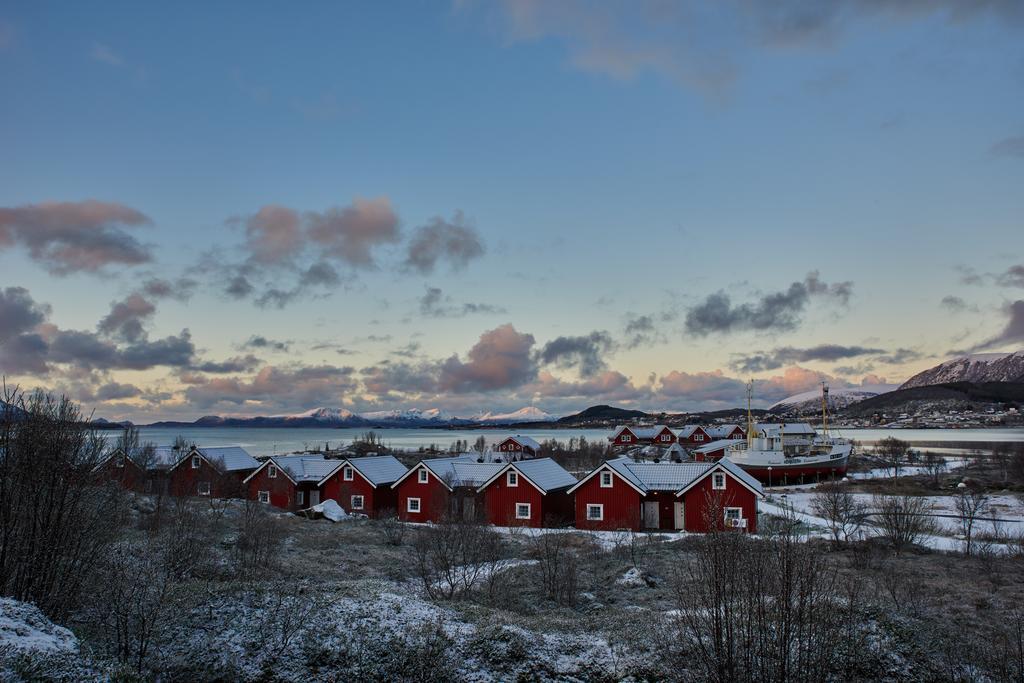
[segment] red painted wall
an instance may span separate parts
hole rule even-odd
[[[711,442],[712,440],[702,428],[698,427],[688,437],[682,438],[682,437],[678,440],[681,445],[700,446]]]
[[[627,528],[639,530],[641,521],[641,496],[638,492],[623,481],[619,475],[613,473],[613,488],[600,488],[600,474],[595,475],[574,492],[576,528],[585,529],[597,529],[610,530]],[[588,521],[586,517],[586,504],[604,504],[604,519],[600,521]]]
[[[499,526],[527,526],[537,528],[544,526],[545,516],[544,504],[546,497],[523,477],[519,477],[518,486],[512,487],[507,486],[507,472],[503,472],[499,478],[483,491],[487,522]],[[531,516],[529,520],[515,518],[516,503],[526,503],[531,505]]]
[[[142,491],[146,473],[130,459],[126,457],[121,459],[121,466],[118,466],[118,459],[116,456],[107,459],[95,472],[96,480],[102,482],[115,482],[127,490]]]
[[[670,446],[676,439],[674,433],[667,427],[655,435],[654,442],[655,444],[663,446]]]
[[[382,484],[375,488],[353,468],[353,478],[350,482],[343,479],[343,472],[341,468],[321,485],[321,500],[332,499],[348,512],[367,515],[373,517],[392,511],[397,511],[397,492],[388,484]],[[352,495],[364,495],[363,510],[355,510],[351,508],[351,499]]]
[[[417,471],[421,467],[417,467],[397,486],[397,509],[400,518],[405,521],[418,522],[439,521],[447,511],[449,496],[447,489],[433,474],[429,472],[427,483],[419,483]],[[411,498],[420,498],[420,513],[407,513],[407,499]]]
[[[264,467],[248,482],[247,487],[248,499],[253,500],[258,500],[258,494],[261,490],[270,492],[270,504],[281,509],[290,510],[295,508],[296,494],[296,486],[279,470],[275,478],[268,477],[268,467]]]
[[[534,457],[538,454],[532,448],[523,446],[510,437],[498,444],[497,448],[498,452],[531,455],[529,456]]]
[[[722,490],[712,490],[712,475],[706,476],[698,485],[691,489],[683,496],[685,529],[691,532],[705,533],[711,530],[706,512],[710,505],[715,505],[715,498],[719,498],[723,507],[742,507],[742,517],[747,519],[747,533],[756,533],[757,523],[757,496],[731,476],[726,474],[726,488]]]
[[[169,494],[175,496],[198,496],[198,484],[205,481],[210,483],[210,497],[222,497],[238,498],[246,496],[246,488],[242,481],[252,472],[249,470],[223,473],[202,457],[198,468],[192,468],[192,455],[186,457],[168,474],[169,484]]]
[[[626,428],[619,432],[614,438],[612,442],[615,445],[635,445],[640,443],[640,441],[630,429]],[[629,436],[629,441],[625,440],[623,436]]]

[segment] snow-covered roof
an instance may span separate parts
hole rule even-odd
[[[639,439],[652,439],[661,432],[666,429],[666,425],[656,425],[648,427],[620,426],[616,427],[614,434],[617,435],[625,429],[627,429]]]
[[[764,490],[760,482],[738,465],[734,463],[726,457],[716,462],[717,465],[726,469],[733,476],[745,484],[761,496],[764,497]]]
[[[515,440],[520,446],[532,448],[535,452],[540,450],[541,446],[537,441],[530,437],[516,434],[505,439],[502,439],[500,443],[510,439]]]
[[[695,452],[704,453],[713,452],[722,449],[727,448],[732,445],[738,443],[742,443],[742,440],[738,439],[720,439],[708,443],[694,449]]]
[[[328,475],[340,466],[342,461],[325,459],[323,455],[303,454],[296,455],[274,456],[270,459],[280,468],[286,471],[293,481],[298,482],[318,482]]]
[[[172,468],[189,450],[176,450],[169,446],[150,447],[146,446],[140,446],[132,449],[127,454],[130,459],[140,466],[144,465],[149,470],[162,470]],[[112,453],[111,457],[123,449],[119,448]],[[152,454],[148,455],[146,450],[151,450]]]
[[[577,479],[551,458],[538,458],[523,460],[508,464],[508,468],[517,470],[532,483],[545,492],[568,487],[577,484]]]
[[[725,425],[716,425],[705,428],[706,433],[713,438],[727,438],[731,433],[740,428],[737,424],[727,424]]]
[[[764,495],[761,485],[740,467],[725,458],[717,462],[651,463],[637,463],[626,456],[607,461],[574,486],[573,490],[606,466],[642,493],[653,491],[672,491],[679,494],[688,489],[714,469],[724,469],[737,480],[760,496]]]
[[[782,433],[793,436],[798,435],[814,435],[817,431],[808,423],[767,423],[765,424],[757,424],[756,429],[766,435],[778,435]]]
[[[253,470],[259,467],[260,463],[243,448],[238,446],[229,446],[225,447],[200,447],[195,449],[209,461],[213,463],[222,464],[225,471],[232,472],[232,471]]]
[[[696,431],[699,429],[703,429],[701,425],[685,425],[676,432],[677,437],[685,439],[689,437]]]
[[[407,472],[407,468],[393,456],[389,455],[350,458],[345,461],[349,464],[371,483],[375,486],[385,484],[389,484],[399,479]]]

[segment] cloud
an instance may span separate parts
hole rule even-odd
[[[1013,265],[1003,273],[996,276],[996,280],[999,285],[1006,287],[1017,287],[1024,288],[1024,265]]]
[[[273,340],[261,335],[253,335],[238,347],[242,349],[264,349],[279,352],[285,352],[289,350],[290,346],[290,342]]]
[[[593,377],[607,368],[604,356],[614,350],[615,345],[610,335],[602,331],[594,331],[586,336],[561,336],[545,344],[539,354],[540,362],[546,365],[554,365],[562,369],[577,368],[581,377]]]
[[[49,306],[36,303],[27,289],[20,287],[8,287],[0,291],[0,342],[5,342],[12,338],[32,330],[47,319],[50,313]]]
[[[384,361],[376,365],[363,369],[361,373],[365,389],[371,394],[381,397],[390,396],[395,393],[410,395],[433,395],[439,390],[439,365],[431,362],[416,363]]]
[[[141,339],[146,335],[142,324],[152,318],[156,311],[156,306],[139,294],[135,292],[122,301],[111,303],[111,312],[98,323],[98,330],[105,335],[117,337],[129,342],[134,342]]]
[[[457,212],[450,223],[436,216],[427,224],[416,229],[409,242],[404,267],[422,274],[432,274],[439,262],[447,262],[452,270],[462,270],[473,260],[482,256],[485,250],[480,236],[472,226],[467,225],[462,212]]]
[[[503,314],[507,311],[502,307],[481,303],[465,303],[457,305],[451,303],[451,297],[445,296],[440,288],[427,286],[424,294],[419,300],[419,309],[422,316],[435,318],[448,317],[462,317],[468,315],[480,313],[485,314]]]
[[[300,276],[299,283],[299,287],[318,286],[327,288],[337,286],[341,281],[341,277],[337,271],[331,264],[324,261],[317,261],[309,266]]]
[[[139,211],[123,205],[90,200],[81,202],[53,202],[15,207],[0,207],[0,248],[18,245],[27,249],[31,258],[41,264],[54,274],[61,275],[77,272],[98,272],[111,265],[133,266],[151,261],[151,252],[120,226],[133,228],[152,224],[150,219]]]
[[[197,364],[192,369],[199,372],[215,374],[219,374],[249,372],[262,365],[262,360],[250,354],[243,356],[236,356],[223,361],[209,361]]]
[[[720,369],[709,372],[688,373],[680,371],[673,371],[660,378],[658,389],[661,396],[672,399],[687,399],[684,408],[689,406],[701,409],[720,407],[736,407],[746,404],[746,383],[736,378],[726,376]],[[789,396],[817,388],[823,380],[842,387],[848,384],[825,373],[794,366],[785,370],[782,374],[766,379],[754,381],[753,395],[757,405],[768,405]]]
[[[376,268],[373,250],[383,245],[397,243],[400,239],[399,220],[386,196],[374,199],[356,198],[351,205],[341,208],[332,208],[322,213],[310,212],[307,216],[310,238],[324,250],[324,254],[357,268]]]
[[[105,44],[95,43],[91,46],[90,55],[93,60],[113,66],[123,66],[125,62],[123,58],[111,48]]]
[[[951,295],[946,295],[940,302],[941,306],[951,312],[961,312],[968,309],[968,305],[962,297]]]
[[[535,341],[533,335],[519,332],[509,323],[481,334],[479,341],[469,350],[467,361],[463,361],[455,354],[441,363],[439,382],[440,390],[461,393],[477,391],[491,391],[517,387],[535,378],[537,374],[537,368],[532,352]]]
[[[817,272],[810,272],[803,281],[793,282],[787,290],[763,295],[756,302],[733,305],[730,296],[722,291],[710,295],[701,303],[688,310],[684,327],[691,335],[704,336],[714,333],[728,333],[747,330],[776,332],[793,330],[799,325],[802,314],[813,297],[829,298],[842,305],[848,304],[852,291],[852,282],[846,282],[828,284],[821,281]]]
[[[151,278],[143,282],[141,290],[143,294],[154,299],[173,299],[184,302],[189,300],[198,284],[196,280],[185,277],[180,277],[173,281],[160,278]]]
[[[1012,136],[1000,140],[996,142],[990,147],[989,151],[993,156],[1000,157],[1019,158],[1024,159],[1024,136]]]
[[[636,387],[623,373],[608,369],[582,381],[566,381],[555,377],[547,371],[540,372],[537,382],[523,388],[538,397],[551,398],[584,398],[607,401],[634,401],[649,397],[651,392],[649,387]]]
[[[115,382],[109,382],[100,386],[95,393],[95,400],[103,401],[116,400],[136,397],[144,393],[137,386],[130,384],[123,384]]]
[[[1004,309],[1007,320],[1003,331],[986,341],[972,347],[970,351],[977,351],[995,348],[1012,344],[1024,343],[1024,300],[1017,300],[1007,305]]]
[[[734,369],[741,372],[754,373],[776,369],[792,363],[817,361],[832,362],[860,356],[885,353],[882,349],[859,346],[846,346],[834,344],[822,344],[813,347],[805,348],[798,348],[789,346],[777,348],[771,351],[752,354],[741,356],[733,360],[729,365]]]
[[[185,399],[203,409],[220,406],[253,406],[261,411],[272,410],[292,411],[322,406],[336,406],[342,403],[347,394],[357,389],[353,368],[320,365],[304,367],[290,367],[266,366],[251,378],[229,377],[208,379],[185,389]]]
[[[255,288],[246,275],[242,274],[237,274],[230,277],[224,289],[225,294],[235,299],[244,299],[254,292]]]
[[[873,359],[877,362],[898,365],[908,362],[921,359],[924,355],[920,352],[916,350],[907,348],[898,348],[885,354],[877,356]]]
[[[303,239],[298,212],[285,207],[268,204],[244,221],[246,237],[245,247],[253,261],[262,265],[274,265],[289,262],[303,246]]]

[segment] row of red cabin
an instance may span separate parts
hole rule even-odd
[[[719,440],[746,439],[746,431],[737,425],[714,426],[688,425],[676,430],[664,425],[656,425],[649,427],[619,426],[608,439],[612,445],[619,446],[654,445],[667,447],[674,443],[690,447],[700,446]]]

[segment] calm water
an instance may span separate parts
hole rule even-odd
[[[254,455],[266,455],[291,452],[329,443],[332,448],[350,443],[368,430],[363,428],[345,429],[312,428],[140,428],[142,441],[162,445],[170,445],[178,435],[205,446],[240,445]],[[381,429],[376,432],[392,447],[413,450],[421,446],[435,445],[446,448],[459,438],[471,443],[483,434],[490,444],[508,435],[518,433],[542,441],[553,438],[564,442],[573,437],[585,436],[589,440],[602,440],[610,434],[608,429],[540,429],[519,431],[494,429],[479,430],[409,429]],[[868,443],[892,436],[911,442],[930,441],[1024,441],[1024,428],[1000,428],[996,429],[933,429],[921,430],[851,429],[833,430],[836,435]],[[116,437],[117,432],[107,432],[111,438]]]

